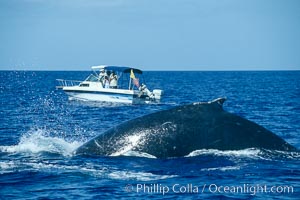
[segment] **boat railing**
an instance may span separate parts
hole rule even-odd
[[[62,89],[64,87],[72,86],[76,86],[80,84],[82,81],[74,80],[57,79],[56,79],[58,82],[59,83],[58,86],[55,87],[58,89]]]

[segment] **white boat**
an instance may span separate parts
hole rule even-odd
[[[68,95],[70,100],[98,101],[107,102],[130,103],[137,103],[144,102],[159,101],[163,94],[163,90],[157,89],[149,91],[144,83],[140,84],[140,81],[142,81],[142,74],[143,72],[139,69],[129,67],[111,66],[102,65],[98,66],[91,66],[93,73],[88,76],[84,81],[67,80],[61,79],[57,79],[60,85],[56,87],[61,89]]]

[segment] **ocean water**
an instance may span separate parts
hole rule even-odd
[[[235,151],[222,151],[211,149],[199,149],[182,158],[157,159],[148,155],[127,152],[121,156],[101,157],[74,156],[73,151],[83,143],[111,127],[128,120],[153,112],[193,102],[209,101],[219,97],[228,97],[223,109],[255,122],[274,132],[300,150],[300,71],[200,72],[145,72],[146,83],[150,89],[160,88],[165,90],[164,99],[159,103],[147,105],[123,105],[104,103],[69,101],[66,95],[60,90],[56,90],[56,78],[82,80],[91,72],[4,71],[0,71],[0,199],[142,199],[299,199],[300,191],[300,153],[272,151],[252,148]]]

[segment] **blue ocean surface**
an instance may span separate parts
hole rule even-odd
[[[143,154],[130,154],[106,157],[92,156],[76,156],[72,152],[85,142],[108,129],[125,121],[150,113],[189,103],[209,101],[219,97],[227,97],[224,109],[262,125],[284,139],[300,150],[300,71],[262,71],[190,72],[145,72],[144,76],[149,89],[164,89],[165,95],[160,103],[131,105],[74,101],[69,101],[65,93],[55,88],[57,78],[77,80],[82,80],[91,73],[87,71],[58,71],[0,71],[0,199],[142,199],[300,199],[300,153],[274,151],[252,148],[235,151],[223,151],[212,149],[199,149],[182,158],[157,159]]]

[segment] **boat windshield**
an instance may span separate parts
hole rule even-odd
[[[100,81],[99,80],[94,74],[92,74],[88,76],[85,81],[96,82]]]

